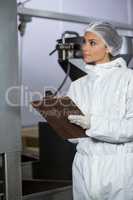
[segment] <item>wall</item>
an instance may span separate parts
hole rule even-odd
[[[90,16],[98,18],[107,19],[109,19],[121,22],[127,22],[127,2],[124,0],[102,0],[101,2],[97,0],[83,0],[85,1],[77,0],[72,0],[74,1],[69,0],[67,1],[63,1],[63,12],[71,13],[80,15],[84,15],[90,17]],[[122,12],[119,12],[120,11]]]
[[[63,31],[68,30],[72,30],[76,31],[82,35],[86,25],[72,23],[66,22],[61,22],[52,20],[44,19],[36,19],[34,18],[31,23],[27,25],[26,33],[24,37],[22,42],[23,46],[21,53],[22,61],[22,83],[24,86],[26,95],[28,96],[26,101],[25,96],[23,99],[24,102],[22,108],[22,126],[28,126],[33,124],[37,124],[38,120],[43,120],[40,115],[32,111],[27,102],[32,101],[31,95],[31,91],[36,93],[33,98],[34,99],[40,98],[37,91],[41,92],[42,97],[44,93],[46,87],[57,88],[65,75],[61,68],[57,62],[57,55],[56,53],[49,57],[49,53],[53,50],[56,44],[56,40],[60,38]],[[99,0],[62,0],[55,0],[57,1],[49,0],[33,0],[26,4],[26,7],[67,13],[90,17],[99,18],[106,20],[112,20],[125,23],[131,23],[131,9],[130,11],[131,0],[126,1],[124,0],[102,0],[101,4]],[[68,79],[66,84],[62,91],[62,92],[67,91],[70,84],[70,80]]]

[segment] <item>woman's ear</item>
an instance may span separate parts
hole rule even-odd
[[[106,53],[110,53],[110,52],[107,46],[105,44],[106,52]]]
[[[106,53],[111,54],[111,48],[110,48],[105,45],[106,51]]]

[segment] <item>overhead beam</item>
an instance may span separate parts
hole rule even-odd
[[[18,14],[21,15],[32,17],[39,18],[44,18],[54,20],[65,21],[75,23],[87,24],[94,21],[100,21],[104,19],[101,19],[91,17],[87,17],[78,15],[73,15],[65,13],[56,12],[44,10],[35,9],[27,8],[21,5],[19,6],[18,7]],[[114,21],[109,20],[105,20],[111,23],[119,30],[122,35],[133,36],[133,28],[132,26],[127,24]]]

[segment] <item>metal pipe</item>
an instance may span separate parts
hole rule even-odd
[[[92,17],[88,17],[76,15],[73,15],[65,13],[56,12],[43,10],[27,8],[21,5],[19,6],[18,7],[18,14],[21,15],[26,15],[31,17],[42,18],[50,19],[55,20],[71,22],[85,24],[87,24],[93,21],[98,21],[103,19],[97,19]],[[107,21],[111,23],[116,27],[116,28],[120,30],[121,33],[128,36],[133,36],[133,27],[130,25],[123,23],[113,21],[109,20]]]
[[[65,13],[56,12],[44,10],[34,9],[24,7],[20,5],[19,7],[18,5],[18,14],[27,15],[33,17],[45,18],[57,20],[66,21],[74,22],[78,23],[87,24],[92,21],[101,20],[103,19],[97,19],[92,17],[88,17],[77,15],[73,15]],[[107,20],[112,23],[116,26],[116,28],[127,30],[129,30],[133,31],[133,27],[130,25],[124,23],[112,21],[111,20]]]

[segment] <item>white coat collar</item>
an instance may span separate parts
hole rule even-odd
[[[120,57],[121,58],[116,58],[116,59],[106,63],[93,65],[86,65],[85,68],[86,72],[91,76],[91,75],[94,76],[101,76],[107,72],[109,68],[110,69],[114,69],[119,67],[123,67],[126,68],[127,66],[127,65],[124,59]]]

